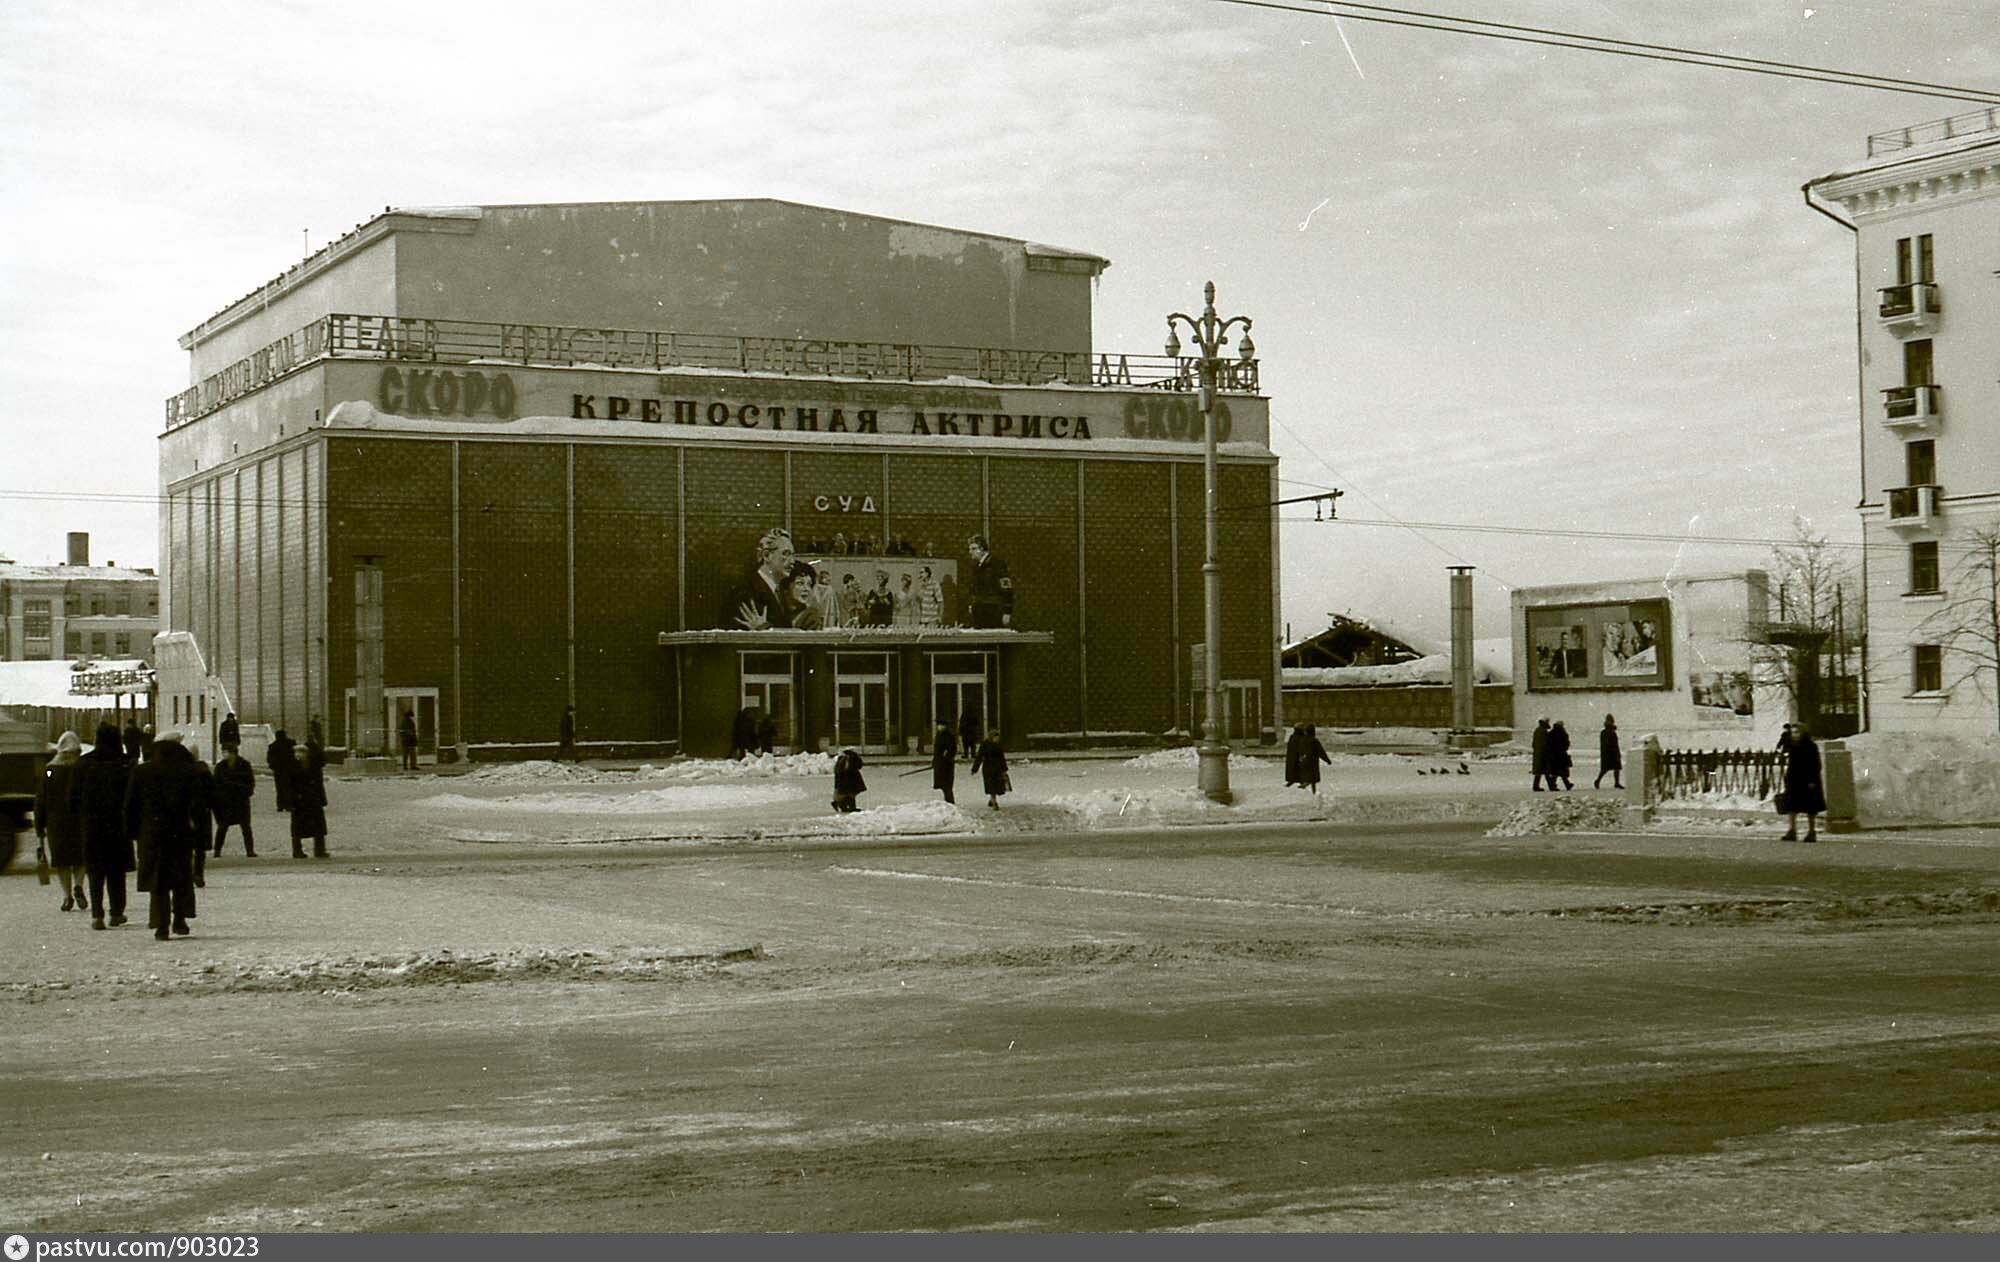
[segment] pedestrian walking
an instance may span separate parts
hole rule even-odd
[[[117,726],[109,722],[98,725],[94,748],[79,761],[70,788],[72,809],[83,828],[84,864],[89,885],[93,930],[125,924],[127,903],[126,874],[135,868],[132,837],[125,824],[124,806],[131,770],[125,759]]]
[[[89,904],[83,882],[85,868],[82,830],[71,800],[72,782],[81,753],[81,739],[72,731],[64,731],[58,739],[55,755],[44,771],[34,804],[33,819],[38,845],[45,847],[47,862],[62,890],[61,911],[86,910]]]
[[[289,813],[291,806],[291,796],[293,779],[298,767],[295,751],[296,745],[282,727],[274,731],[273,740],[267,752],[267,765],[271,772],[274,785],[276,810]]]
[[[1304,728],[1298,768],[1299,783],[1310,790],[1314,795],[1318,795],[1321,778],[1320,765],[1325,764],[1330,765],[1330,757],[1316,734],[1316,726],[1308,724]]]
[[[414,711],[406,711],[402,716],[399,733],[403,771],[419,771],[418,754],[419,735]]]
[[[1305,724],[1295,724],[1287,739],[1284,765],[1285,781],[1286,787],[1303,786],[1304,780],[1301,771],[1300,758],[1305,746]]]
[[[137,889],[149,894],[148,924],[157,940],[167,940],[170,931],[184,936],[192,932],[188,923],[196,914],[194,867],[198,830],[205,832],[207,804],[201,800],[202,782],[194,756],[184,747],[180,733],[171,730],[156,737],[152,755],[130,775],[124,810],[127,832],[137,838]]]
[[[999,730],[993,729],[979,744],[972,765],[982,775],[982,787],[988,796],[990,809],[999,809],[998,797],[1011,791],[1011,785],[1006,758],[1001,743]]]
[[[955,804],[954,789],[956,749],[956,740],[950,728],[940,723],[934,733],[931,764],[933,787],[943,793],[943,800],[948,804]]]
[[[143,744],[143,735],[135,719],[128,720],[123,730],[122,737],[123,755],[129,767],[140,763]]]
[[[754,730],[759,752],[768,755],[774,754],[775,746],[776,726],[773,717],[759,706]]]
[[[246,858],[256,858],[251,812],[256,779],[254,768],[235,747],[228,747],[213,771],[215,833],[212,852],[217,858],[222,855],[228,830],[234,826],[241,830]]]
[[[1594,788],[1601,787],[1601,782],[1605,774],[1612,774],[1615,789],[1621,789],[1622,756],[1615,716],[1607,713],[1599,737],[1599,759],[1600,769],[1593,783]]]
[[[1784,772],[1784,794],[1780,809],[1788,816],[1788,829],[1781,840],[1816,843],[1816,815],[1826,811],[1820,752],[1806,724],[1787,725],[1792,738]],[[1809,818],[1807,832],[1803,840],[1797,837],[1796,820],[1801,812]]]
[[[558,760],[578,761],[575,742],[576,726],[574,705],[566,705],[559,725]]]
[[[212,770],[207,763],[188,750],[194,764],[197,783],[197,799],[202,806],[193,819],[194,844],[193,863],[195,888],[204,888],[206,863],[212,838],[215,785]],[[183,749],[185,749],[185,735],[183,735]]]
[[[292,858],[306,858],[303,843],[307,838],[313,841],[312,858],[328,859],[326,809],[328,801],[324,777],[325,757],[324,748],[318,741],[309,739],[293,773],[290,797],[291,815]]]
[[[736,710],[731,723],[731,758],[738,761],[744,760],[748,754],[755,751],[756,742],[754,709],[748,705]]]
[[[223,750],[234,750],[240,747],[240,724],[236,714],[232,711],[227,713],[218,730],[218,743]]]
[[[962,712],[958,722],[958,751],[971,759],[976,755],[981,739],[981,727],[978,714],[969,707]]]
[[[857,797],[867,789],[862,773],[863,761],[859,753],[851,748],[846,748],[836,759],[834,765],[834,792],[832,806],[839,813],[852,813],[858,810]]]
[[[1531,764],[1533,775],[1533,791],[1542,791],[1544,779],[1548,772],[1547,753],[1547,744],[1550,727],[1550,721],[1545,717],[1538,721],[1531,738]],[[1553,791],[1554,783],[1550,779],[1549,788]]]
[[[1550,791],[1554,789],[1559,778],[1565,791],[1573,789],[1571,777],[1572,764],[1571,741],[1563,721],[1556,720],[1545,741],[1545,773]]]

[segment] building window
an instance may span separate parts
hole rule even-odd
[[[66,617],[75,617],[82,616],[83,608],[82,597],[75,592],[66,592],[64,596],[64,608]]]
[[[93,656],[102,657],[107,655],[109,648],[106,635],[100,632],[91,634],[91,651]]]
[[[1914,645],[1912,649],[1912,691],[1918,693],[1943,691],[1942,660],[1943,649],[1941,645]]]
[[[83,637],[80,631],[66,629],[65,638],[65,657],[75,658],[83,654]]]
[[[1936,483],[1935,441],[1930,439],[1909,442],[1905,445],[1906,455],[1906,486],[1919,486]]]
[[[119,633],[114,638],[114,650],[116,655],[120,657],[131,657],[131,638],[129,634]]]
[[[1935,541],[1914,542],[1910,547],[1909,580],[1911,594],[1921,594],[1936,593],[1939,589],[1939,544]]]
[[[51,657],[52,611],[51,600],[42,599],[23,601],[23,640],[24,658],[31,660],[47,660]]]
[[[1933,349],[1933,342],[1929,339],[1917,339],[1903,343],[1904,386],[1935,385]]]
[[[129,616],[131,612],[131,602],[129,593],[121,592],[115,596],[113,611],[117,616]]]
[[[90,615],[95,616],[105,615],[106,609],[105,597],[100,593],[90,596]]]
[[[1897,240],[1897,284],[1904,285],[1915,283],[1934,283],[1933,234],[1923,234],[1915,238],[1902,238]]]

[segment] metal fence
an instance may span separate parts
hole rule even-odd
[[[1055,351],[485,322],[342,313],[326,316],[251,354],[166,401],[166,429],[209,413],[318,358],[339,358],[416,362],[591,367],[652,371],[680,368],[920,382],[962,379],[992,385],[1113,387],[1190,391],[1197,387],[1198,363],[1194,358],[1112,352]],[[1225,392],[1256,393],[1260,386],[1257,360],[1224,362],[1216,384]]]
[[[1652,797],[1660,801],[1683,800],[1716,794],[1743,795],[1762,800],[1770,798],[1782,785],[1787,755],[1781,750],[1710,750],[1662,749],[1659,756],[1659,774]]]
[[[1987,131],[2000,130],[2000,107],[1993,107],[1907,127],[1871,134],[1868,138],[1868,156],[1873,156]]]

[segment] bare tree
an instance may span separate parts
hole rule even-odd
[[[1773,547],[1769,569],[1775,584],[1776,611],[1757,642],[1782,651],[1783,672],[1767,678],[1762,686],[1786,697],[1791,711],[1800,719],[1817,727],[1820,718],[1823,660],[1838,662],[1837,677],[1844,676],[1844,665],[1865,641],[1865,609],[1860,582],[1852,564],[1823,533],[1816,532],[1804,518],[1794,514],[1791,541]],[[1842,684],[1842,694],[1832,699],[1844,709],[1847,702]]]
[[[1949,571],[1949,601],[1919,625],[1918,633],[1933,638],[1943,649],[1943,685],[1947,692],[1968,681],[1996,705],[1996,728],[2000,728],[2000,522],[1966,531],[1954,543],[1955,557]]]

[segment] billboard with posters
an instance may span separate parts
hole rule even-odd
[[[1667,688],[1672,680],[1668,655],[1671,641],[1668,602],[1661,600],[1526,609],[1528,688],[1537,691],[1597,689]]]
[[[839,552],[799,551],[790,532],[774,525],[746,543],[747,563],[743,577],[725,596],[722,606],[705,625],[731,629],[786,628],[808,630],[874,627],[934,628],[962,625],[966,610],[959,588],[958,559],[923,555],[897,541],[852,552],[844,541]]]

